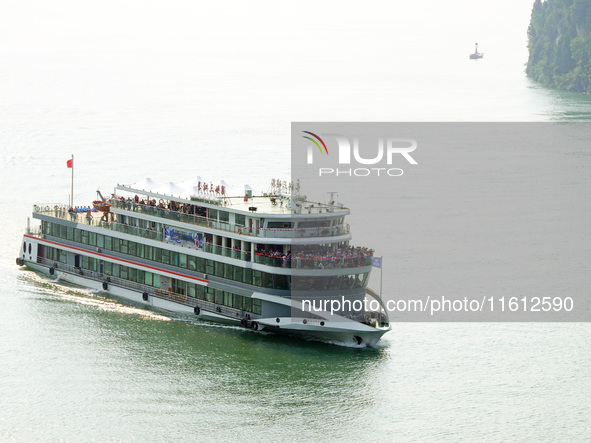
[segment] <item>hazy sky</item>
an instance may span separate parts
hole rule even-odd
[[[231,107],[245,106],[237,115],[252,115],[255,103],[263,119],[272,119],[281,108],[290,110],[285,120],[329,120],[462,119],[474,117],[472,108],[450,115],[448,108],[466,91],[466,104],[457,107],[472,107],[473,91],[490,91],[489,104],[481,119],[525,118],[501,111],[493,115],[488,109],[506,106],[509,97],[519,95],[510,89],[519,84],[523,95],[524,64],[527,60],[526,35],[533,0],[466,1],[456,0],[445,2],[430,1],[332,2],[304,1],[284,3],[269,1],[228,1],[224,2],[107,0],[99,2],[60,0],[53,1],[5,0],[0,7],[0,54],[5,60],[0,69],[14,74],[15,88],[34,91],[39,98],[58,90],[60,82],[66,85],[80,84],[84,94],[113,95],[122,100],[140,86],[154,90],[171,101],[166,85],[172,82],[187,82],[187,93],[222,95],[232,98]],[[476,41],[486,55],[483,63],[467,61]],[[90,73],[102,83],[86,89],[82,81]],[[31,83],[21,82],[22,73],[31,73]],[[80,94],[69,87],[66,93]],[[34,84],[35,77],[46,83]],[[529,97],[514,100],[528,101]]]

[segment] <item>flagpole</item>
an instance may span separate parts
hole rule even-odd
[[[380,295],[380,299],[382,299],[382,283],[383,265],[383,256],[381,256],[380,259]]]
[[[74,191],[73,193],[74,185],[74,157],[72,153],[71,163],[72,161],[72,168],[71,189],[71,202],[70,207],[72,208],[74,207],[73,202]]]

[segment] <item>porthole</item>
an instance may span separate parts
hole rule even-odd
[[[28,246],[28,250],[29,256],[31,253],[31,249],[32,251],[31,247],[31,243],[30,242]]]

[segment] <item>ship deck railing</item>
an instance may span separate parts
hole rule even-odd
[[[263,228],[249,227],[222,221],[215,220],[198,215],[194,215],[155,206],[148,205],[137,203],[133,201],[121,201],[117,199],[111,199],[111,203],[112,207],[185,223],[222,230],[228,232],[256,237],[279,238],[296,238],[330,236],[335,236],[349,234],[350,230],[348,225],[341,226],[300,228]]]
[[[353,257],[351,258],[345,257],[307,258],[276,256],[278,257],[261,254],[255,254],[254,262],[268,266],[299,269],[332,269],[351,268],[367,266],[371,265],[371,257]]]
[[[198,307],[203,310],[211,312],[215,312],[233,318],[240,319],[251,312],[222,305],[209,301],[200,299],[183,294],[165,290],[141,283],[131,281],[117,277],[108,275],[95,271],[84,269],[67,264],[41,257],[37,257],[37,263],[49,267],[53,267],[61,272],[65,272],[74,275],[79,275],[85,278],[100,282],[107,282],[107,284],[134,291],[140,293],[146,293],[150,296],[176,302],[193,308]]]

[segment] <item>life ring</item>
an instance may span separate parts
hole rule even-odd
[[[164,200],[163,199],[159,199],[159,204],[163,204],[162,205],[164,204]]]
[[[58,210],[59,209],[58,205],[55,205],[54,208],[54,210]]]
[[[199,306],[196,306],[195,305],[194,310],[195,315],[199,315],[200,314],[200,310]]]
[[[16,264],[20,266],[21,265],[20,260],[20,259],[18,256],[16,259]]]
[[[251,324],[251,328],[256,331],[256,329],[257,331],[259,326],[258,322],[254,321]]]
[[[104,290],[108,290],[108,284],[105,280],[102,284],[103,291]]]
[[[43,209],[46,211],[49,211],[50,207],[49,209],[49,206],[47,206]]]
[[[242,234],[242,229],[240,228],[238,228],[238,234]]]
[[[54,267],[50,267],[49,269],[49,273],[50,275],[54,275],[55,274],[55,270]]]
[[[148,301],[148,294],[147,292],[143,292],[142,297],[142,298],[144,301]]]
[[[39,207],[36,205],[33,206],[33,211],[36,212],[39,210]]]

